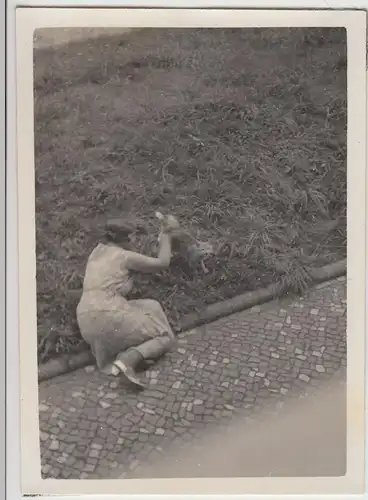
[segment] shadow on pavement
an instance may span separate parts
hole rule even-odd
[[[335,380],[313,395],[300,399],[286,401],[283,407],[265,416],[260,415],[253,424],[239,418],[226,432],[215,435],[209,435],[198,443],[192,445],[190,450],[182,450],[171,453],[161,462],[135,471],[135,477],[262,477],[270,476],[287,477],[345,476],[346,471],[346,384],[339,380]]]

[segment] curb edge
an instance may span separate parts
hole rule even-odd
[[[197,327],[208,324],[221,318],[271,301],[275,299],[279,284],[277,283],[265,288],[245,293],[226,300],[209,305],[203,311],[186,315],[180,322],[180,336]],[[93,355],[88,349],[78,353],[69,355],[67,354],[48,361],[38,366],[38,381],[39,383],[76,370],[95,363]],[[340,277],[346,274],[347,270],[347,260],[345,259],[331,264],[326,265],[313,271],[312,276],[314,285]]]

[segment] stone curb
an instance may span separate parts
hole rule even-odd
[[[205,324],[210,323],[218,319],[273,300],[276,298],[279,284],[277,283],[262,289],[242,294],[230,299],[216,303],[206,307],[202,312],[189,314],[182,319],[180,326],[180,336],[188,331]],[[42,364],[38,368],[38,381],[41,382],[95,363],[93,355],[88,349],[77,354],[65,355]],[[334,263],[326,265],[313,271],[312,276],[314,284],[318,284],[341,276],[346,274],[347,264],[346,259]]]
[[[219,302],[206,307],[203,311],[185,316],[181,322],[181,331],[185,331],[214,321],[222,317],[228,316],[234,313],[274,300],[278,296],[279,282],[269,286],[269,287],[242,294],[230,299]],[[312,274],[313,284],[317,284],[340,276],[346,273],[347,260],[342,260],[313,270]]]

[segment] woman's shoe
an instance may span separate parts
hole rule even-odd
[[[136,368],[143,360],[142,355],[135,349],[131,349],[119,354],[113,364],[120,370],[120,376],[125,382],[128,381],[136,387],[142,389],[146,387],[145,385],[136,374]]]
[[[137,388],[142,389],[146,388],[146,386],[140,379],[136,374],[132,367],[126,366],[124,363],[117,361],[114,363],[120,370],[120,378],[125,382],[131,383],[132,384]]]

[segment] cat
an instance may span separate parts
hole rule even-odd
[[[205,266],[204,261],[208,256],[213,254],[213,249],[211,243],[200,242],[187,231],[181,228],[178,219],[172,215],[164,215],[160,212],[156,212],[155,215],[157,219],[161,222],[161,233],[166,232],[171,234],[173,238],[173,249],[189,266],[189,268],[195,268],[199,264],[204,272],[207,274],[208,270]]]

